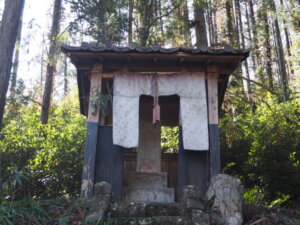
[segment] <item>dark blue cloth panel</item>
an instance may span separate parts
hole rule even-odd
[[[121,200],[122,187],[123,175],[123,147],[113,145],[112,132],[112,126],[99,126],[98,131],[98,140],[96,156],[95,177],[95,183],[105,181],[112,185],[113,197],[113,201],[117,201]]]
[[[179,143],[178,166],[178,183],[179,187],[190,185],[194,185],[199,187],[204,195],[208,187],[209,181],[209,151],[199,151],[185,150],[183,147],[182,133],[182,129],[180,127]]]

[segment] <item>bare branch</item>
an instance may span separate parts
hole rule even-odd
[[[43,106],[41,102],[39,102],[28,96],[23,96],[22,95],[23,99],[27,99],[32,102],[39,105],[39,106]]]
[[[266,90],[272,94],[276,95],[280,95],[283,93],[276,92],[272,90],[268,87],[267,87],[264,85],[258,82],[251,79],[249,79],[241,75],[235,74],[233,74],[233,76],[238,77],[245,80],[255,84],[261,87]],[[298,91],[294,92],[290,92],[289,94],[293,95],[297,95],[300,94],[300,92],[296,92]]]
[[[277,94],[276,95],[280,93],[275,92],[269,88],[262,84],[258,82],[251,79],[245,77],[241,75],[235,74],[233,74],[233,76],[238,77],[245,80],[255,84],[263,88],[273,94]]]
[[[173,12],[182,5],[183,1],[182,1],[176,5],[170,10],[164,14],[161,15],[161,16],[154,18],[152,22],[150,23],[149,24],[149,28],[156,22],[160,19],[167,16]]]
[[[57,40],[59,40],[62,35],[68,30],[69,30],[79,21],[83,19],[86,15],[81,15],[83,16],[80,16],[73,21],[74,22],[69,23],[69,25],[61,32],[60,33],[57,37],[56,41]]]

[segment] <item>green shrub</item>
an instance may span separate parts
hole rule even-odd
[[[24,172],[27,179],[17,191],[15,198],[22,198],[29,195],[47,198],[65,195],[77,195],[80,189],[82,168],[84,141],[85,141],[86,123],[84,116],[80,115],[77,97],[73,95],[57,103],[52,107],[48,125],[44,125],[40,123],[40,107],[34,103],[26,105],[20,108],[18,117],[9,121],[2,130],[0,142],[1,160],[1,179],[4,183],[9,180],[15,167]],[[6,197],[11,197],[9,190]]]
[[[228,114],[221,120],[222,142],[223,151],[222,155],[224,172],[240,177],[244,182],[246,188],[255,189],[263,196],[262,199],[265,204],[272,204],[279,199],[285,199],[279,203],[295,204],[300,201],[300,194],[299,192],[300,180],[300,100],[291,100],[285,103],[280,103],[275,97],[268,94],[257,106],[256,110],[253,113],[251,110],[242,112],[237,115],[233,118]]]

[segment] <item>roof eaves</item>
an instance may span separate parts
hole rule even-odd
[[[140,47],[133,43],[126,47],[122,47],[118,46],[108,43],[106,45],[100,46],[93,42],[88,43],[84,42],[79,46],[71,46],[63,44],[61,45],[61,49],[64,53],[71,52],[91,52],[102,53],[106,52],[111,53],[109,52],[118,53],[156,53],[169,54],[182,53],[194,55],[203,55],[207,54],[212,55],[231,55],[244,56],[245,60],[249,55],[250,50],[240,50],[234,49],[230,46],[226,45],[221,47],[213,47],[189,48],[179,48],[181,47],[173,48],[163,48],[158,45],[153,45],[150,47]]]

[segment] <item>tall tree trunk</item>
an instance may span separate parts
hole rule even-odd
[[[177,46],[188,47],[192,47],[191,38],[189,20],[189,16],[187,0],[183,0],[179,8],[178,6],[174,12],[174,17],[177,18],[170,23],[174,23],[170,26],[173,27],[172,34],[173,32],[172,38],[172,42],[170,43],[177,45]],[[172,6],[175,8],[178,3],[178,1],[177,0],[173,1]]]
[[[253,40],[254,52],[256,59],[256,65],[260,65],[261,64],[260,59],[259,53],[258,49],[259,49],[258,45],[257,34],[257,25],[256,23],[254,9],[253,4],[253,0],[248,0],[249,10],[249,15],[251,23],[253,35]]]
[[[289,31],[288,33],[286,21],[283,17],[284,32],[285,34],[286,44],[288,56],[291,56],[290,47],[291,47],[290,42]],[[283,0],[280,0],[281,6],[283,6]]]
[[[19,25],[17,33],[17,39],[15,47],[14,57],[13,62],[13,68],[11,76],[10,90],[10,94],[13,98],[14,97],[16,85],[17,78],[17,74],[19,65],[19,56],[20,50],[21,36],[22,30],[23,12],[23,8],[21,13]],[[24,3],[23,6],[24,8]]]
[[[241,38],[241,42],[243,50],[244,49],[246,48],[245,42],[244,31],[242,21],[241,10],[240,6],[240,2],[237,0],[235,0],[236,10],[238,17],[239,31]],[[249,99],[250,104],[252,101],[251,96],[252,92],[250,80],[250,75],[249,70],[248,61],[246,58],[245,63],[245,67],[247,79],[247,88],[249,95],[248,93]]]
[[[269,86],[270,90],[272,90],[274,85],[273,84],[272,66],[271,63],[272,61],[271,56],[272,58],[271,51],[270,34],[270,29],[267,16],[268,15],[264,14],[264,20],[265,38],[265,42],[264,44],[266,48],[266,71],[268,78]]]
[[[133,27],[133,12],[134,4],[134,0],[129,0],[129,19],[128,24],[129,22],[128,27],[129,25],[128,30],[128,43],[131,43],[132,42],[132,38],[133,32],[132,33]]]
[[[232,8],[232,4],[231,0],[226,0],[225,7],[226,5],[226,9],[227,25],[227,36],[231,45],[234,45],[234,30],[233,21]]]
[[[213,43],[213,34],[214,34],[212,21],[212,17],[211,6],[210,2],[209,2],[206,0],[205,2],[206,8],[205,6],[206,10],[205,9],[206,13],[206,18],[208,29],[209,42],[211,46]]]
[[[214,38],[214,43],[217,44],[218,42],[218,32],[217,21],[217,17],[216,12],[217,14],[217,8],[218,8],[216,3],[214,1],[213,5],[213,9],[212,13],[213,15],[213,19],[212,23],[214,32],[213,36]]]
[[[24,5],[24,0],[5,0],[5,6],[1,22],[0,31],[0,131],[2,126],[7,92],[10,78],[12,63],[13,53],[17,38],[17,33],[20,23],[20,19]]]
[[[189,21],[189,17],[188,4],[187,0],[184,0],[184,3],[182,4],[183,16],[183,21],[185,21],[183,25],[183,32],[185,41],[184,46],[190,47],[192,46],[191,35],[189,25],[187,21]]]
[[[43,34],[42,48],[41,59],[40,64],[41,62],[40,75],[40,86],[44,85],[43,84],[43,81],[44,77],[43,79],[44,71],[44,57],[45,45],[45,41],[44,36]]]
[[[281,81],[281,86],[283,93],[283,98],[285,102],[288,98],[288,80],[287,76],[286,67],[284,56],[283,48],[280,30],[278,21],[276,13],[276,8],[274,0],[271,0],[271,4],[270,6],[273,11],[275,14],[274,24],[275,36],[275,40],[277,48],[278,62],[279,70],[280,70],[279,74]]]
[[[227,37],[231,45],[235,47],[239,47],[239,42],[238,40],[239,38],[237,30],[236,30],[234,25],[233,8],[233,4],[232,0],[226,0],[225,6],[226,8],[227,26]],[[243,81],[240,75],[242,72],[240,68],[239,70],[234,73],[234,75],[236,74],[239,76],[235,77],[235,79],[238,84],[238,88],[239,86],[243,95],[246,96],[245,92],[244,87]]]
[[[68,67],[67,56],[64,56],[65,60],[64,58],[64,96],[67,96],[68,92],[68,87],[69,85],[68,82],[69,84],[68,80],[69,82],[68,75]]]
[[[291,57],[291,52],[290,47],[291,49],[290,37],[289,33],[287,29],[286,19],[284,17],[282,21],[283,22],[284,28],[285,37],[287,52],[289,57]],[[289,61],[289,65],[291,72],[292,75],[294,72],[292,68],[291,68],[292,66],[290,62]],[[283,4],[283,0],[280,0],[281,6],[285,5]]]
[[[240,7],[239,2],[238,0],[234,0],[234,8],[235,28],[234,37],[235,41],[235,45],[239,48],[241,47],[240,39],[240,35],[244,35],[242,33],[240,34],[239,28],[241,21],[241,19],[239,19],[239,13],[240,9],[239,9]]]
[[[50,38],[50,44],[48,60],[47,65],[47,71],[45,84],[43,97],[42,108],[41,117],[41,121],[43,124],[47,124],[48,122],[49,113],[53,90],[54,77],[56,70],[58,45],[59,43],[58,36],[60,28],[61,13],[62,5],[62,0],[55,0],[54,4],[53,15],[51,31]]]
[[[203,47],[207,47],[208,45],[207,35],[205,19],[204,10],[204,5],[205,7],[204,1],[196,1],[198,0],[194,1],[194,14],[195,24],[196,42],[196,46],[199,48]]]
[[[249,38],[249,42],[251,43],[251,47],[252,46],[254,42],[253,41],[251,29],[250,22],[250,17],[248,11],[249,11],[248,9],[248,5],[246,1],[245,2],[245,8],[247,23],[247,31]],[[256,68],[256,64],[255,55],[253,54],[251,54],[251,59],[253,66],[254,70]]]
[[[245,39],[244,31],[243,26],[241,12],[240,2],[237,0],[235,0],[236,8],[237,13],[238,17],[239,31],[241,39],[242,48],[244,49],[246,48]],[[249,71],[247,68],[247,75],[249,75]]]
[[[153,0],[139,0],[139,8],[141,8],[142,9],[140,13],[140,20],[139,35],[141,46],[146,46],[148,38],[149,38],[150,30],[150,23],[153,16]]]
[[[159,9],[158,11],[160,19],[159,20],[161,36],[162,36],[162,44],[164,47],[165,43],[165,34],[163,21],[162,14],[162,9],[161,11],[162,7],[162,3],[161,0],[158,0],[159,5]]]
[[[259,82],[264,83],[268,82],[269,83],[265,85],[268,86],[270,90],[272,90],[274,85],[273,84],[272,63],[271,38],[270,40],[271,35],[270,30],[268,14],[267,14],[269,7],[269,1],[267,0],[263,0],[262,2],[261,0],[259,7],[257,11],[257,16],[258,20],[257,24],[260,29],[261,45],[262,47],[263,45],[263,54],[260,54],[263,56],[258,65],[260,65],[263,69],[262,71],[258,73],[259,77]],[[258,58],[258,51],[256,55]]]
[[[256,23],[254,9],[252,0],[248,0],[249,10],[250,17],[252,28],[253,33],[253,37],[254,43],[258,44],[257,43],[256,36],[257,35],[256,28]]]

